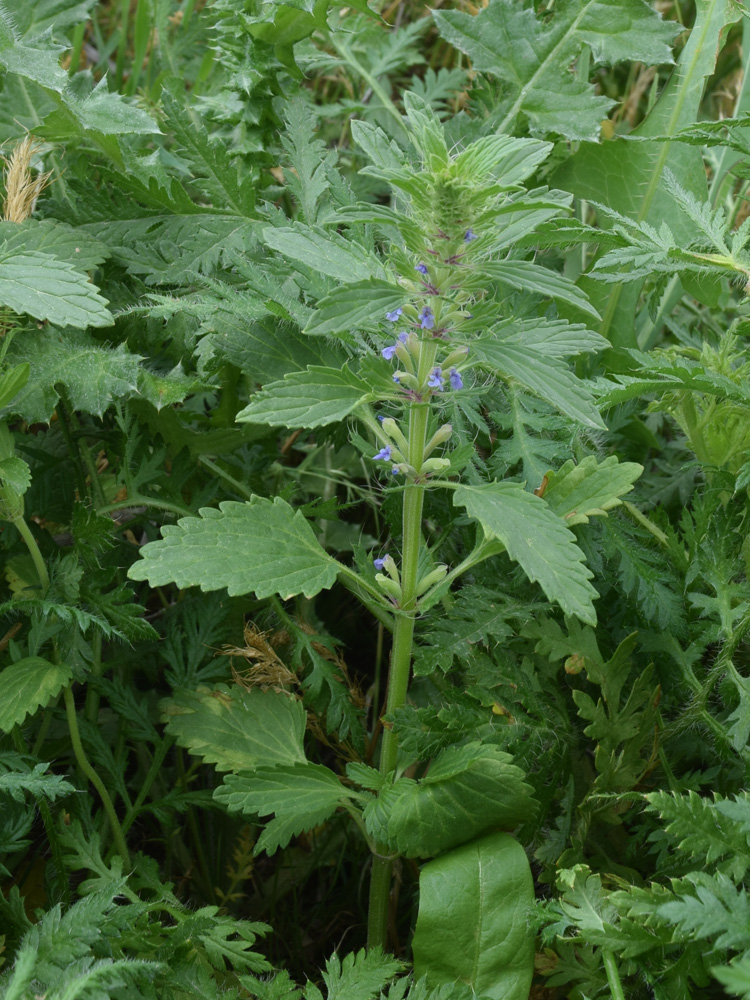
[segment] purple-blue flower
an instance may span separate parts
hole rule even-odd
[[[399,384],[400,384],[400,379],[398,375],[394,374],[392,377],[393,382]]]
[[[382,460],[389,461],[391,458],[391,447],[388,445],[381,449],[378,453],[373,456],[374,460]]]
[[[384,567],[385,557],[381,557],[373,560],[373,563],[376,570],[381,571]]]
[[[391,344],[381,350],[381,354],[384,359],[388,361],[392,360],[395,354],[396,350],[396,344]]]
[[[478,238],[478,237],[470,227],[466,232],[464,238],[464,242],[468,243]]]
[[[461,375],[454,366],[450,369],[449,380],[451,388],[455,390],[459,390],[463,388],[463,381]]]
[[[433,312],[429,306],[424,306],[419,315],[420,325],[422,329],[433,329],[435,322]]]
[[[383,414],[379,414],[378,413],[377,418],[381,423],[386,419],[386,416]]]
[[[393,466],[391,471],[392,475],[396,476],[400,474],[400,470],[399,470],[398,466]]]
[[[438,366],[433,369],[433,370],[427,382],[428,386],[442,392],[443,386],[442,368]]]
[[[391,322],[396,322],[402,314],[402,308],[400,307],[395,310],[386,313],[386,319]]]
[[[422,274],[427,276],[428,270],[427,265],[423,263],[416,264],[416,270]]]

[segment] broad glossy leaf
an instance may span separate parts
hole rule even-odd
[[[76,410],[101,416],[115,399],[130,397],[137,392],[140,357],[130,354],[122,343],[113,349],[102,345],[86,332],[70,329],[61,330],[48,327],[16,337],[8,353],[8,360],[17,363],[28,359],[30,371],[27,383],[15,396],[7,410],[32,422],[48,422],[60,396],[54,387],[58,382],[65,386],[73,406]]]
[[[265,228],[262,236],[268,245],[286,257],[347,284],[373,277],[385,278],[385,269],[379,260],[358,244],[335,233],[297,223],[292,228]]]
[[[436,758],[425,778],[418,781],[400,779],[380,802],[368,804],[365,810],[365,822],[374,837],[383,837],[385,822],[386,842],[408,857],[433,857],[478,835],[491,827],[513,828],[529,817],[535,807],[531,788],[523,781],[523,772],[513,764],[511,756],[495,747],[473,743],[460,748],[448,748]]]
[[[308,598],[332,586],[339,570],[339,564],[325,552],[316,539],[312,528],[303,515],[277,496],[273,501],[255,497],[247,503],[224,501],[219,508],[202,508],[199,517],[183,517],[177,524],[164,526],[161,540],[146,544],[141,550],[143,559],[131,566],[128,576],[137,580],[148,580],[153,588],[173,581],[179,587],[200,586],[205,592],[226,587],[231,597],[254,592],[261,599],[278,593],[284,600],[301,593]]]
[[[341,421],[360,405],[376,397],[368,384],[349,371],[347,367],[336,369],[320,367],[309,367],[307,371],[290,373],[281,381],[267,384],[236,417],[236,421],[264,424],[275,426],[313,428]]]
[[[220,685],[215,688],[199,687],[196,691],[178,690],[172,699],[161,701],[162,718],[170,734],[193,754],[213,764],[221,771],[251,771],[258,767],[305,762],[303,743],[306,722],[306,713],[300,701],[285,693]]]
[[[515,344],[487,338],[474,343],[471,350],[479,365],[497,375],[513,378],[526,388],[575,420],[590,427],[602,430],[605,426],[588,388],[564,362]]]
[[[606,516],[607,511],[621,504],[620,496],[632,490],[634,482],[643,473],[643,467],[635,463],[620,463],[616,456],[609,456],[601,463],[591,454],[577,465],[570,459],[557,471],[551,471],[547,474],[548,482],[544,496],[551,509],[570,526],[581,523],[588,523],[590,516]]]
[[[549,599],[558,603],[567,614],[575,615],[587,624],[596,625],[596,614],[592,601],[598,595],[589,581],[593,575],[585,565],[583,553],[576,543],[575,535],[542,499],[527,491],[518,483],[504,482],[478,486],[461,486],[454,492],[454,505],[465,507],[468,514],[480,523],[487,537],[496,539],[502,543],[511,559],[517,561],[529,578],[538,582]]]
[[[49,704],[71,680],[72,674],[70,667],[65,664],[54,664],[38,656],[32,656],[23,659],[3,669],[0,673],[0,731],[9,733],[14,725],[21,724],[27,715]]]
[[[420,873],[419,910],[413,942],[414,972],[417,977],[426,976],[430,985],[456,982],[469,985],[474,995],[499,1000],[527,1000],[534,969],[535,933],[531,916],[534,906],[534,884],[526,855],[520,844],[506,833],[492,833],[470,842],[423,866]]]
[[[0,304],[20,314],[27,314],[39,320],[45,320],[56,325],[82,328],[112,326],[114,319],[106,307],[107,302],[85,275],[71,265],[47,253],[32,251],[5,253],[0,247]]]
[[[265,851],[270,854],[287,845],[292,837],[317,826],[334,813],[343,800],[350,796],[333,771],[321,765],[298,763],[294,765],[258,768],[253,775],[237,774],[228,775],[214,793],[215,800],[224,804],[229,810],[262,815],[275,814],[275,818],[266,827],[256,845],[254,853]]]
[[[347,285],[335,291],[320,301],[318,308],[304,331],[309,334],[328,334],[345,333],[352,329],[369,330],[376,330],[381,328],[385,322],[385,314],[403,305],[407,295],[397,285],[377,279]]]
[[[594,139],[611,103],[607,98],[596,96],[593,87],[570,70],[584,45],[591,47],[596,61],[611,64],[627,59],[650,63],[671,62],[670,44],[680,29],[679,25],[665,22],[640,0],[572,0],[553,12],[553,17],[538,21],[533,8],[520,7],[511,0],[492,0],[474,16],[457,11],[439,11],[434,14],[441,35],[454,46],[468,55],[475,71],[486,73],[503,81],[503,94],[498,131],[515,132],[520,115],[526,120],[533,135],[558,133],[570,139]]]

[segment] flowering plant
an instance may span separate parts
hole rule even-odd
[[[130,575],[156,586],[168,582],[263,596],[312,596],[338,582],[356,594],[393,636],[378,769],[351,760],[344,776],[307,761],[298,741],[274,763],[255,766],[250,774],[229,774],[214,796],[232,810],[275,816],[257,845],[270,851],[339,809],[349,811],[373,850],[368,942],[385,944],[393,862],[400,856],[439,859],[426,866],[414,950],[416,968],[451,979],[450,958],[436,954],[429,930],[436,906],[431,884],[458,863],[476,866],[500,857],[492,890],[503,895],[504,932],[520,959],[502,973],[520,997],[530,981],[534,945],[521,916],[534,894],[525,851],[507,833],[534,810],[532,790],[513,758],[488,741],[445,747],[419,781],[403,775],[410,756],[399,754],[398,712],[406,705],[417,623],[446,602],[454,585],[483,562],[503,553],[568,614],[594,625],[596,592],[570,523],[581,523],[617,504],[641,470],[639,465],[591,461],[581,470],[546,471],[545,484],[493,479],[471,440],[464,414],[481,405],[492,383],[523,387],[584,429],[604,427],[589,387],[568,368],[567,357],[600,350],[606,343],[584,325],[597,314],[576,285],[512,247],[567,211],[570,199],[561,192],[523,187],[552,150],[549,142],[485,135],[451,156],[440,121],[420,97],[407,93],[405,101],[414,149],[414,162],[397,152],[378,127],[354,122],[354,136],[373,162],[361,172],[392,186],[394,207],[354,204],[340,208],[328,223],[350,228],[348,249],[333,232],[301,223],[265,230],[267,241],[289,260],[307,262],[314,247],[334,285],[318,302],[304,329],[308,337],[329,336],[348,347],[349,357],[339,367],[314,365],[264,386],[237,417],[241,422],[313,429],[350,419],[369,435],[366,458],[384,473],[383,490],[401,493],[400,544],[383,539],[369,566],[334,559],[318,542],[305,516],[279,497],[226,503],[163,529],[164,539],[146,545]],[[429,542],[423,530],[426,497],[438,493],[451,497],[457,520],[474,525],[474,537],[454,566],[441,559],[441,538]],[[270,690],[265,696],[294,730],[297,703]],[[382,255],[366,249],[355,234],[373,224],[382,235]],[[476,780],[494,791],[490,799],[471,793]]]

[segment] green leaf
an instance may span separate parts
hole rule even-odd
[[[570,369],[566,364],[552,357],[547,357],[530,349],[500,341],[485,339],[475,343],[472,349],[478,365],[498,375],[515,379],[522,385],[573,419],[590,427],[601,429],[605,427],[589,389]]]
[[[23,459],[13,456],[0,460],[0,480],[5,485],[9,486],[16,495],[21,495],[25,493],[31,483],[31,472],[27,463]]]
[[[280,847],[285,847],[293,837],[320,824],[332,815],[349,794],[334,773],[322,765],[298,763],[285,766],[259,767],[253,775],[239,774],[227,775],[223,784],[214,793],[214,799],[224,804],[229,810],[262,815],[275,814],[275,819],[268,823],[254,849],[255,854],[264,851],[271,855]]]
[[[0,409],[5,408],[18,394],[24,387],[28,380],[30,372],[30,367],[27,361],[23,363],[15,366],[0,376]]]
[[[374,803],[368,804],[364,812],[365,822],[371,834],[377,839],[386,831],[387,842],[408,857],[428,857],[437,855],[471,839],[491,827],[515,827],[529,817],[535,807],[531,788],[523,781],[523,772],[513,763],[510,755],[493,746],[471,743],[466,746],[444,750],[433,762],[426,777],[418,781],[402,778]]]
[[[392,311],[404,304],[406,293],[397,286],[383,280],[371,278],[367,281],[350,284],[338,289],[320,301],[317,310],[305,328],[306,333],[315,335],[345,333],[352,329],[369,330],[379,330],[382,326],[386,312]]]
[[[457,983],[469,984],[474,995],[499,1000],[527,1000],[534,969],[535,931],[530,917],[534,907],[533,879],[524,850],[513,838],[503,833],[492,833],[468,843],[423,866],[420,873],[419,910],[413,942],[414,972],[417,977],[426,976],[429,985]]]
[[[502,100],[496,116],[498,132],[516,132],[519,117],[525,119],[533,136],[556,132],[572,140],[595,139],[611,103],[607,98],[596,96],[594,87],[570,70],[585,45],[590,47],[597,62],[612,64],[624,60],[637,60],[648,64],[671,62],[670,44],[682,26],[665,22],[641,0],[572,0],[541,22],[531,8],[520,7],[511,0],[493,0],[475,16],[456,11],[437,12],[433,15],[443,38],[470,57],[474,70],[498,78],[503,84]]]
[[[247,503],[225,501],[217,508],[202,508],[199,517],[188,517],[162,528],[163,539],[145,545],[140,549],[143,559],[130,568],[129,575],[132,579],[149,581],[153,588],[173,581],[181,588],[198,585],[206,592],[226,587],[231,597],[254,592],[259,599],[277,594],[287,599],[300,593],[310,597],[332,586],[339,570],[339,564],[327,555],[316,539],[312,528],[301,513],[278,497],[273,500],[255,497]]]
[[[0,243],[4,244],[5,251],[21,252],[36,251],[48,254],[75,267],[80,272],[88,272],[102,264],[109,256],[109,250],[102,242],[83,230],[65,224],[57,220],[39,220],[31,218],[21,223],[0,222]]]
[[[269,246],[291,260],[300,262],[307,267],[347,284],[358,281],[365,281],[371,277],[382,279],[386,277],[385,269],[379,260],[358,244],[333,232],[296,223],[293,228],[264,228],[262,237]]]
[[[722,966],[713,966],[710,970],[712,974],[725,988],[733,996],[739,997],[743,1000],[750,1000],[750,953],[735,957],[731,964]]]
[[[54,664],[38,656],[31,656],[18,661],[0,672],[0,731],[9,733],[16,724],[21,724],[27,715],[34,712],[40,707],[46,707],[52,699],[56,697],[70,681],[72,677],[71,668],[65,664]]]
[[[588,523],[591,516],[607,516],[607,511],[621,504],[620,496],[632,490],[633,484],[643,472],[643,467],[635,463],[620,463],[616,456],[610,456],[600,463],[590,454],[577,465],[570,459],[558,470],[547,472],[548,483],[543,496],[551,509],[570,526],[581,523]]]
[[[454,492],[454,505],[465,507],[469,515],[480,523],[487,539],[497,539],[505,548],[510,558],[519,563],[530,580],[538,582],[549,599],[558,603],[567,614],[575,615],[587,624],[596,625],[596,614],[592,601],[598,595],[589,581],[593,575],[584,563],[584,557],[573,534],[545,502],[516,483],[504,482],[478,486],[461,486]]]
[[[493,328],[492,337],[484,338],[489,343],[499,341],[503,344],[524,347],[547,357],[562,359],[584,353],[606,350],[609,346],[609,341],[580,324],[571,324],[564,320],[542,320],[536,319],[520,320],[511,319]],[[471,346],[482,346],[483,339],[473,342]]]
[[[487,277],[518,290],[563,302],[589,317],[595,319],[600,319],[599,314],[589,301],[585,293],[563,275],[530,261],[520,260],[502,260],[483,264],[482,271]]]
[[[36,798],[42,797],[52,801],[76,791],[75,786],[64,780],[61,776],[47,773],[47,769],[50,765],[46,763],[37,763],[32,770],[11,771],[3,773],[0,765],[0,794],[5,793],[18,802],[24,802],[24,793],[27,792]]]
[[[335,954],[326,961],[326,967],[322,974],[327,988],[327,1000],[368,1000],[382,995],[381,991],[392,978],[404,969],[403,964],[390,955],[385,955],[379,947],[349,953],[341,960]]]
[[[178,690],[172,699],[161,701],[162,718],[169,734],[192,753],[215,765],[218,770],[250,771],[262,765],[289,764],[305,761],[303,742],[306,723],[306,713],[300,701],[284,693],[220,685],[213,689],[201,686],[195,691]]]
[[[18,252],[6,252],[0,247],[0,304],[20,314],[27,314],[39,320],[45,320],[56,325],[82,328],[111,326],[115,321],[106,307],[107,300],[102,297],[86,275],[79,272],[72,265],[46,253],[34,251]]]
[[[368,383],[357,377],[345,365],[341,370],[310,365],[306,371],[289,373],[282,381],[267,384],[236,417],[237,422],[246,422],[293,428],[299,427],[313,428],[338,422],[346,417],[362,404],[376,398],[377,394],[372,392]]]
[[[15,338],[8,352],[8,360],[16,363],[29,359],[30,372],[28,381],[9,406],[9,411],[22,416],[30,422],[48,422],[59,398],[55,385],[64,384],[74,410],[101,415],[115,399],[132,397],[137,391],[140,357],[130,354],[123,343],[114,349],[101,345],[88,333],[71,329],[59,330],[46,327],[40,330],[26,332]]]

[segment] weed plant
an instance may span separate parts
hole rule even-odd
[[[0,137],[5,159],[0,247],[0,654],[0,996],[6,1000],[215,1000],[531,1000],[704,1000],[750,996],[750,661],[750,429],[749,325],[750,27],[735,0],[572,0],[565,4],[489,0],[486,6],[275,0],[0,0]]]

